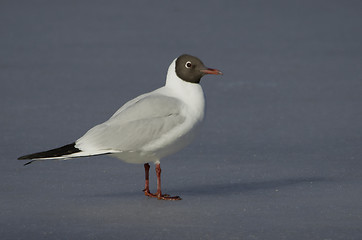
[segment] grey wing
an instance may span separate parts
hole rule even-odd
[[[96,126],[88,131],[84,136],[77,140],[76,145],[78,148],[88,152],[110,151],[135,151],[139,150],[144,146],[149,143],[160,138],[174,128],[182,124],[186,120],[182,113],[183,103],[175,98],[169,97],[162,95],[149,95],[137,100],[125,107],[123,107],[118,111],[106,122]]]

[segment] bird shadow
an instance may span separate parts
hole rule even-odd
[[[307,185],[323,182],[330,181],[333,179],[322,177],[299,177],[297,178],[287,178],[270,180],[260,181],[245,182],[227,183],[214,183],[190,186],[186,188],[181,188],[177,189],[178,192],[183,193],[189,195],[209,195],[220,194],[225,195],[229,194],[244,193],[250,192],[267,190],[274,189],[274,190],[292,186],[302,185],[309,184]]]
[[[281,189],[286,187],[307,185],[315,184],[323,182],[332,181],[332,178],[320,177],[298,177],[296,178],[287,178],[270,180],[246,182],[226,183],[195,184],[191,186],[189,185],[181,187],[173,188],[175,187],[169,187],[164,190],[168,193],[176,193],[182,195],[180,196],[187,195],[197,196],[204,195],[228,195],[240,193],[244,193],[260,191],[264,191],[272,189]],[[143,195],[141,191],[133,190],[135,191],[120,192],[97,194],[93,194],[92,197],[130,197]]]

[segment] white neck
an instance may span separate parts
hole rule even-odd
[[[178,76],[176,74],[176,62],[177,58],[173,60],[168,69],[167,75],[166,78],[166,86],[171,87],[176,84],[177,86],[177,82],[182,81],[182,79],[178,78]]]
[[[188,105],[195,110],[203,113],[205,106],[205,99],[204,94],[202,88],[200,84],[187,82],[178,77],[175,70],[176,62],[176,58],[170,65],[167,74],[166,82],[165,86],[166,88],[174,90],[173,92]]]

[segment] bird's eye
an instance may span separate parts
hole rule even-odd
[[[191,68],[192,65],[190,61],[187,61],[185,65],[186,68]]]

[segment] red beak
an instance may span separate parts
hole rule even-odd
[[[222,72],[216,69],[208,68],[206,69],[199,70],[202,72],[206,74],[211,74],[220,75],[224,74]]]

